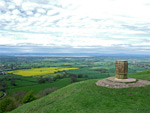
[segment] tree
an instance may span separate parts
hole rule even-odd
[[[53,77],[53,81],[56,81],[58,79],[55,77]]]
[[[45,96],[58,89],[57,87],[52,87],[54,88],[48,88],[42,91],[41,90],[39,94],[41,97]]]
[[[53,80],[50,76],[48,79],[48,82],[53,82]]]
[[[23,104],[30,102],[36,99],[36,98],[33,93],[32,91],[29,91],[24,97],[22,101]]]
[[[59,75],[58,73],[56,76],[56,79],[60,79],[61,77],[60,73]]]
[[[88,78],[87,74],[86,76],[85,74],[85,80],[89,79]]]
[[[3,82],[2,85],[1,85],[3,89],[1,90],[5,91],[8,85],[7,82]]]
[[[39,80],[38,79],[38,83],[41,83],[39,84],[44,83],[45,83],[45,79],[41,76]]]
[[[67,76],[67,74],[65,73],[61,76],[64,78],[68,77]]]
[[[18,107],[22,102],[22,101],[26,94],[26,92],[22,91],[18,91],[16,92],[15,92],[11,94],[13,98],[14,96],[15,99]]]
[[[82,74],[78,74],[78,78],[82,78],[84,76]]]
[[[7,97],[3,99],[0,101],[0,113],[2,113],[10,111],[16,108],[15,101],[14,99],[10,97]]]
[[[76,75],[72,74],[70,76],[71,80],[69,81],[72,83],[77,82],[77,80]]]
[[[13,77],[10,82],[10,83],[12,86],[16,86],[15,79]]]

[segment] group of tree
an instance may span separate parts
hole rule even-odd
[[[109,70],[104,68],[98,68],[100,69],[95,69],[95,71],[100,71],[102,73],[109,73]]]
[[[12,77],[9,77],[9,78],[5,76],[5,77],[0,79],[0,90],[6,91],[5,90],[7,89],[8,85],[9,84],[13,86],[16,86],[16,78]]]
[[[38,83],[41,84],[48,82],[53,82],[59,79],[68,78],[70,78],[70,83],[77,82],[77,78],[84,78],[86,81],[88,78],[88,76],[87,75],[83,76],[83,74],[73,74],[65,73],[63,74],[57,74],[56,76],[52,77],[45,77],[45,78],[42,76],[41,75],[38,79]]]
[[[37,94],[33,94],[35,93],[32,91],[27,92],[23,91],[14,92],[14,93],[8,96],[7,96],[4,98],[0,100],[0,113],[8,112],[13,110],[23,104],[25,104],[29,102],[33,101],[37,99],[47,95],[58,89],[59,88],[54,87],[52,88],[48,88],[41,91]]]
[[[2,113],[10,111],[18,107],[22,104],[24,104],[32,101],[36,99],[36,96],[32,93],[34,92],[30,91],[27,93],[21,91],[19,92],[15,92],[17,93],[11,96],[8,96],[4,98],[0,101],[0,113]]]

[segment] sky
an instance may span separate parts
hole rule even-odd
[[[150,54],[150,0],[0,0],[0,53],[111,53],[143,54]]]

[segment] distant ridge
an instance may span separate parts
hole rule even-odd
[[[144,54],[130,54],[120,53],[114,54],[110,54],[106,53],[108,54],[104,53],[0,53],[0,55],[13,56],[42,56],[46,57],[44,56],[51,57],[91,57],[106,56],[150,56],[150,55]]]

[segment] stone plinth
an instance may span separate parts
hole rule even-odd
[[[150,85],[150,81],[142,80],[138,79],[140,80],[136,80],[135,78],[122,79],[118,79],[114,77],[109,77],[109,78],[98,80],[96,83],[96,85],[110,88],[121,88],[136,87],[142,87],[148,85]]]
[[[127,79],[128,78],[127,73],[128,75],[128,61],[116,61],[115,66],[115,78],[120,79]]]
[[[95,83],[97,84],[95,85],[102,86],[110,88],[121,88],[136,87],[142,87],[146,85],[150,85],[150,81],[142,80],[137,80],[134,78],[128,78],[127,73],[128,75],[128,62],[126,61],[116,61],[115,68],[115,73],[116,71],[115,77],[111,77],[104,79],[99,80]]]

